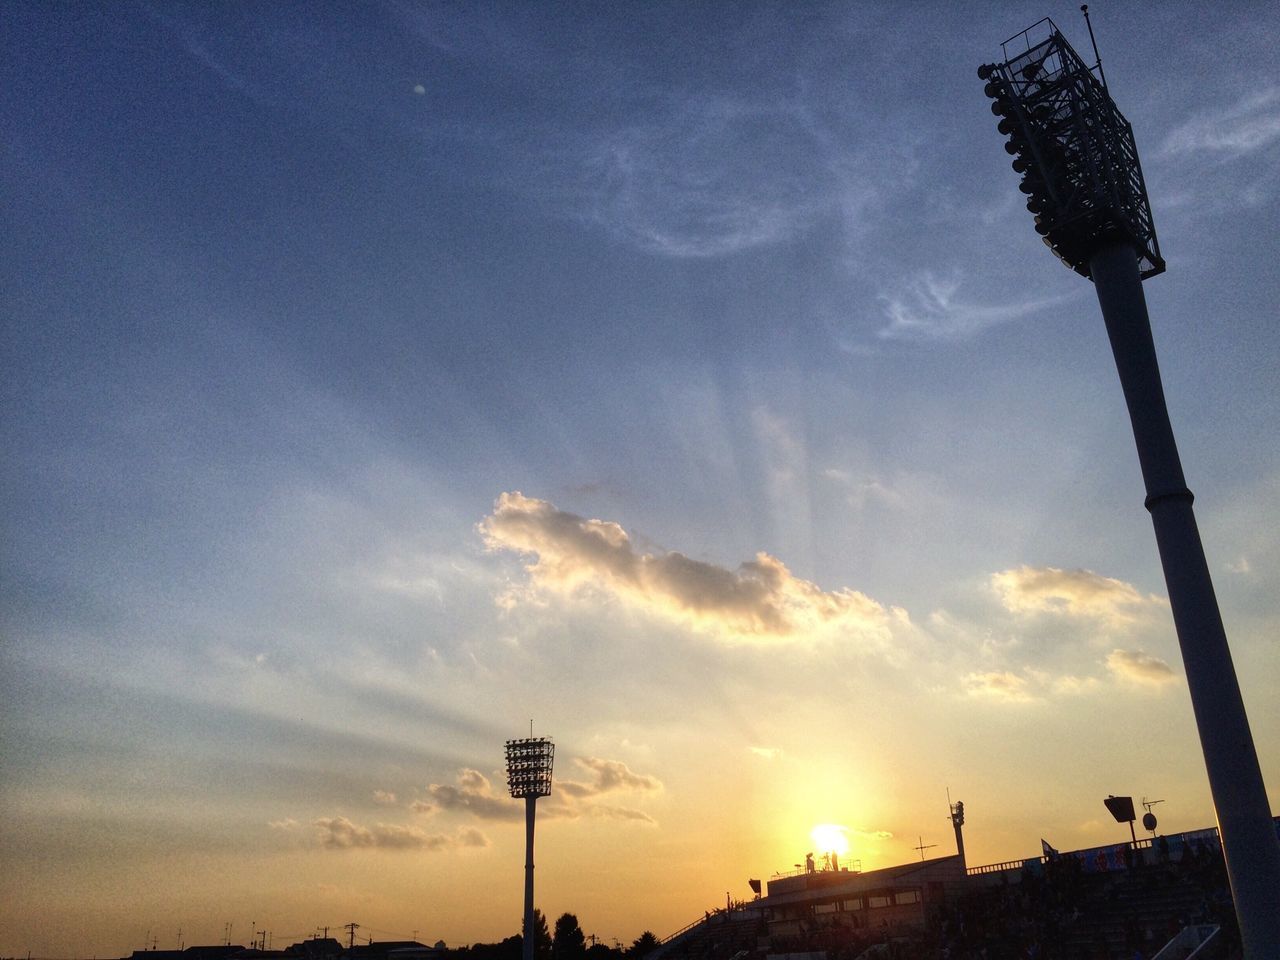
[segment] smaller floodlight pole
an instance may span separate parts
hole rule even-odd
[[[950,805],[950,818],[955,832],[957,851],[962,867],[966,865],[966,859],[963,836],[963,826],[965,822],[964,805],[962,801],[958,801]]]
[[[1015,171],[1023,175],[1020,188],[1043,241],[1067,266],[1093,281],[1128,409],[1151,516],[1217,818],[1223,853],[1247,960],[1280,957],[1280,847],[1231,655],[1168,415],[1141,281],[1164,271],[1132,130],[1105,88],[1048,18],[1004,44],[1007,60],[978,68]]]
[[[550,795],[555,744],[548,738],[531,738],[507,741],[505,749],[509,791],[513,798],[526,800],[526,841],[524,907],[524,916],[522,926],[522,960],[533,960],[536,934],[534,927],[534,831],[536,798]]]

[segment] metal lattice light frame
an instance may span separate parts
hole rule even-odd
[[[1140,276],[1144,279],[1164,271],[1132,129],[1111,98],[1107,90],[1048,18],[1002,44],[1006,62],[981,66],[978,71],[999,121],[999,131],[1009,137],[1005,150],[1013,156],[1013,168],[1024,176],[1020,188],[1027,197],[1027,209],[1035,215],[1036,231],[1064,263],[1083,276],[1090,276],[1089,260],[1104,242],[1124,237],[1138,250]],[[1010,56],[1010,46],[1027,48]]]
[[[527,738],[506,741],[505,747],[508,785],[511,797],[518,799],[549,796],[551,792],[552,772],[554,756],[554,744],[550,738]]]

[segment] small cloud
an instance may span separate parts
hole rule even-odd
[[[1005,608],[1016,615],[1046,614],[1077,618],[1088,618],[1114,625],[1130,624],[1140,615],[1153,609],[1167,607],[1167,601],[1154,595],[1144,596],[1130,584],[1083,569],[1067,570],[1051,567],[1022,567],[992,574],[990,582]]]
[[[553,780],[551,797],[543,801],[539,809],[541,817],[552,819],[577,819],[584,816],[651,823],[655,823],[652,817],[641,810],[595,802],[599,796],[623,792],[653,793],[662,790],[662,783],[654,776],[633,772],[624,762],[591,757],[573,758],[576,765],[591,775],[586,781]],[[460,770],[455,785],[432,784],[427,787],[429,798],[415,801],[409,806],[416,812],[432,814],[442,811],[461,811],[480,819],[496,821],[520,821],[524,815],[523,807],[517,801],[495,794],[490,780],[473,768]]]
[[[559,791],[578,798],[590,797],[617,790],[648,791],[661,790],[662,784],[655,777],[634,773],[623,762],[588,757],[574,759],[575,764],[591,773],[591,780],[587,783],[566,780],[558,783]]]
[[[1008,671],[997,671],[982,673],[970,673],[963,678],[963,683],[967,692],[972,696],[981,697],[1012,703],[1026,703],[1035,699],[1030,692],[1027,678]]]
[[[438,850],[457,845],[459,839],[441,834],[428,834],[413,826],[377,823],[369,827],[360,826],[345,817],[317,818],[311,823],[317,829],[317,836],[322,846],[331,849],[377,848],[382,849],[417,849]]]
[[[1227,570],[1232,573],[1240,575],[1249,575],[1252,571],[1251,564],[1247,558],[1242,556],[1235,563],[1229,562],[1225,565]]]
[[[1154,686],[1163,686],[1177,682],[1178,676],[1166,661],[1138,650],[1134,651],[1115,649],[1107,658],[1107,666],[1114,674],[1122,679],[1139,684]]]
[[[753,746],[748,748],[749,752],[766,760],[775,760],[783,755],[783,751],[781,748],[771,747]]]
[[[397,802],[396,793],[382,790],[374,790],[372,796],[374,803],[381,806],[395,806]]]
[[[1265,89],[1247,93],[1231,106],[1201,113],[1171,131],[1162,145],[1161,154],[1169,157],[1190,154],[1207,154],[1231,160],[1249,155],[1280,139],[1280,87],[1270,86]]]
[[[413,87],[413,93],[420,96],[425,94],[426,92],[425,86],[418,84]]]
[[[516,800],[494,793],[489,779],[474,769],[466,768],[460,771],[456,779],[456,785],[432,784],[427,787],[430,800],[414,802],[411,806],[416,812],[463,811],[482,819],[504,821],[517,821],[523,817],[523,808]]]
[[[286,818],[281,820],[271,821],[267,825],[272,829],[286,831],[293,831],[297,829],[301,826],[299,822],[292,818]]]
[[[813,583],[794,576],[782,561],[762,552],[733,570],[675,553],[640,553],[619,523],[586,518],[556,509],[551,503],[513,492],[500,495],[493,513],[478,526],[487,548],[494,551],[511,551],[536,558],[526,565],[531,590],[570,596],[587,588],[654,614],[681,621],[729,642],[761,642],[857,636],[881,648],[889,645],[891,627],[902,618],[860,592],[847,589],[826,592]],[[504,601],[511,607],[521,598],[509,593]],[[526,597],[532,602],[540,602],[537,592]]]

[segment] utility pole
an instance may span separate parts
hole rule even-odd
[[[354,945],[354,938],[355,930],[359,928],[360,924],[352,922],[345,925],[344,929],[348,930],[348,951],[352,950]]]

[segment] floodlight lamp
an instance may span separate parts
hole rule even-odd
[[[548,738],[529,738],[507,741],[505,747],[508,783],[510,794],[515,799],[535,798],[550,795],[554,754],[554,743]]]
[[[1134,806],[1132,797],[1122,796],[1109,796],[1104,800],[1104,804],[1117,822],[1132,822],[1135,818]]]
[[[1045,19],[1005,44],[1006,61],[982,64],[978,70],[1001,134],[1010,139],[1003,145],[1019,173],[1036,171],[1052,204],[1046,206],[1043,237],[1051,242],[1052,250],[1071,268],[1089,277],[1089,261],[1099,248],[1121,237],[1136,249],[1142,279],[1164,271],[1131,127],[1115,105],[1105,86],[1073,49],[1051,21]],[[1010,55],[1009,45],[1020,38],[1025,39],[1025,50]]]

